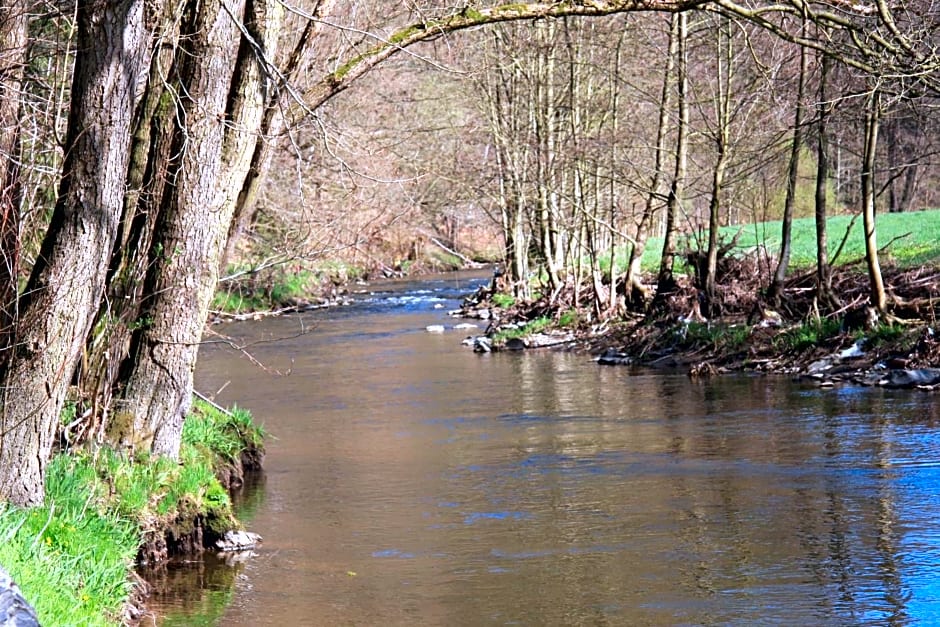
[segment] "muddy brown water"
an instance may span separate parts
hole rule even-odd
[[[583,354],[537,352],[476,355],[459,343],[465,335],[445,313],[476,283],[449,277],[415,283],[371,286],[353,306],[258,322],[230,324],[220,329],[270,370],[266,371],[223,342],[203,347],[196,379],[200,391],[251,409],[272,433],[263,479],[242,496],[242,518],[265,539],[257,553],[235,568],[200,560],[171,571],[169,591],[152,604],[162,625],[895,625],[940,623],[940,413],[935,395],[859,388],[819,390],[779,378],[740,376],[693,382],[681,375],[598,366]],[[442,335],[425,331],[432,323],[448,326]]]

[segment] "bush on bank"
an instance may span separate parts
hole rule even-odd
[[[220,411],[198,400],[185,424],[180,462],[141,456],[134,457],[109,449],[70,451],[55,456],[47,470],[45,506],[28,510],[0,504],[0,561],[23,590],[44,625],[113,625],[122,623],[122,614],[135,588],[132,578],[136,557],[154,555],[153,542],[166,544],[201,525],[206,536],[238,527],[227,492],[216,473],[231,480],[247,451],[251,460],[260,460],[264,433],[244,410]]]

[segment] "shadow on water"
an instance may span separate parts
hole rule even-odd
[[[599,367],[584,356],[560,352],[476,355],[459,345],[464,333],[444,313],[469,286],[446,280],[366,294],[352,307],[222,329],[270,369],[266,372],[222,345],[207,345],[201,355],[197,383],[204,392],[225,388],[218,400],[249,407],[276,437],[269,442],[264,488],[248,492],[241,514],[266,540],[255,556],[224,575],[198,564],[167,600],[165,624],[272,625],[683,625],[779,625],[936,624],[940,619],[940,410],[931,395],[856,388],[821,391],[780,378],[740,376],[695,383],[674,374]],[[448,326],[444,334],[426,333],[429,324]]]
[[[158,624],[167,627],[206,627],[219,624],[233,596],[237,579],[244,569],[244,562],[254,556],[250,553],[224,556],[210,553],[181,560],[174,560],[170,563],[156,568],[141,568],[138,573],[151,585],[151,594],[147,601],[149,613],[142,618],[141,625]],[[263,472],[246,473],[244,485],[232,494],[232,502],[237,518],[249,528],[256,512],[263,505],[265,494],[264,488],[265,476]]]

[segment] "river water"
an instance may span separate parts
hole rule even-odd
[[[248,407],[271,433],[263,481],[245,494],[240,515],[265,541],[253,557],[233,569],[199,561],[171,573],[176,591],[153,600],[162,625],[883,625],[940,624],[940,412],[932,394],[849,387],[823,391],[781,378],[737,376],[694,382],[682,375],[599,366],[583,354],[536,351],[477,355],[459,343],[466,336],[444,312],[481,281],[448,277],[420,282],[372,286],[349,307],[220,327],[230,343],[210,340],[200,353],[196,388],[223,403]],[[443,335],[425,331],[432,323],[448,326]]]

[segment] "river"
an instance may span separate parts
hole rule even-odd
[[[691,382],[685,375],[599,366],[584,354],[543,351],[476,355],[459,341],[472,331],[458,331],[446,314],[481,278],[443,277],[412,283],[375,284],[347,307],[219,327],[227,342],[210,337],[200,354],[196,388],[221,402],[249,408],[271,433],[262,482],[245,493],[240,515],[265,541],[256,554],[234,569],[199,560],[171,572],[175,592],[156,596],[153,606],[163,625],[287,626],[304,625],[893,625],[940,624],[940,414],[933,394],[852,387],[822,390],[775,377],[733,376]],[[432,323],[448,326],[443,335],[425,331]]]

